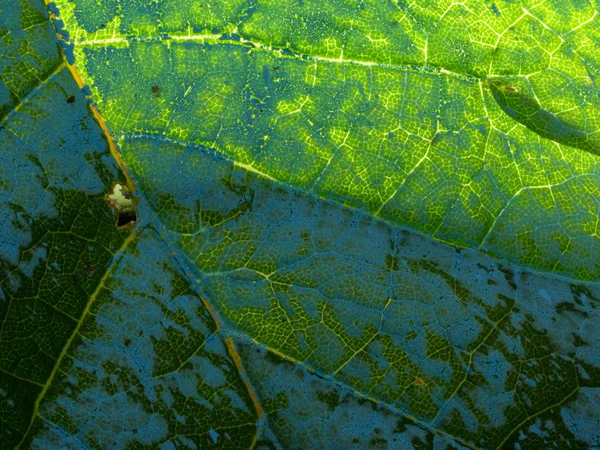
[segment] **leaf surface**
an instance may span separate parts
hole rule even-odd
[[[178,2],[58,0],[54,22],[37,0],[24,0],[1,6],[0,135],[5,161],[0,172],[2,241],[0,315],[0,438],[11,448],[529,448],[594,448],[600,441],[598,322],[600,264],[598,157],[598,16],[597,6],[581,2],[388,2],[231,0]],[[109,195],[115,183],[131,186],[122,169],[136,186],[136,229],[120,227]],[[90,105],[72,77],[90,87],[95,105]],[[59,44],[75,55],[75,69],[60,55]]]
[[[129,232],[115,228],[116,219],[104,199],[114,181],[124,182],[124,178],[110,154],[106,139],[88,112],[86,99],[68,72],[58,47],[54,29],[44,5],[39,2],[3,2],[0,8],[0,118],[0,439],[3,447],[12,448],[23,439],[36,412],[38,404],[54,375],[57,362],[75,329],[88,301],[101,283],[107,267]]]
[[[600,65],[593,43],[598,35],[595,6],[573,1],[566,10],[546,1],[493,4],[473,0],[464,5],[439,0],[412,6],[400,2],[292,1],[270,2],[241,1],[193,2],[185,14],[174,0],[147,9],[131,1],[97,19],[89,13],[93,0],[62,0],[58,3],[73,40],[79,67],[113,133],[123,137],[141,133],[208,147],[280,182],[368,212],[377,217],[461,247],[476,248],[527,267],[597,281],[599,270],[597,140],[600,101],[596,80]],[[538,105],[538,115],[529,116],[523,103],[519,117],[506,113],[508,99],[493,94],[498,83],[515,90],[515,94]],[[536,222],[523,219],[525,210]]]

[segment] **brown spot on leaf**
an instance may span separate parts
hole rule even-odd
[[[88,277],[90,277],[94,274],[95,270],[95,267],[87,261],[83,261],[82,264],[86,271],[87,271]]]

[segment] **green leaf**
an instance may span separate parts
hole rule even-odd
[[[140,1],[57,0],[54,21],[38,0],[11,1],[0,7],[0,142],[4,150],[0,174],[0,440],[9,448],[441,448],[594,448],[600,445],[599,344],[600,260],[598,163],[600,36],[597,6],[581,2],[449,2],[245,0]],[[76,57],[72,67],[61,54],[59,44]],[[93,106],[76,83],[90,87]]]
[[[504,85],[491,81],[490,86],[494,98],[502,109],[511,117],[542,137],[572,147],[584,150],[596,154],[600,154],[600,145],[592,131],[588,133],[559,118],[543,108],[536,99],[512,86]]]
[[[600,253],[597,158],[564,143],[588,135],[578,146],[593,152],[600,118],[600,99],[596,82],[599,64],[593,43],[598,33],[594,6],[577,1],[566,9],[549,2],[489,4],[480,0],[466,6],[436,0],[414,7],[392,2],[300,2],[194,1],[185,13],[174,0],[147,8],[128,1],[100,20],[89,14],[95,0],[60,0],[57,5],[73,39],[78,66],[114,135],[121,136],[143,134],[208,147],[280,182],[365,211],[389,223],[403,226],[463,248],[476,248],[534,270],[550,271],[579,279],[598,280],[600,269],[596,255]],[[506,113],[506,106],[491,87],[500,85],[512,86],[540,107],[548,117],[516,118]],[[523,218],[525,210],[536,222]],[[542,130],[551,116],[550,129]]]
[[[255,435],[255,412],[251,398],[228,353],[227,343],[218,334],[219,330],[209,312],[181,274],[166,247],[153,230],[147,229],[141,233],[113,265],[103,285],[86,314],[60,368],[62,382],[51,387],[40,408],[24,448],[60,448],[66,445],[102,448],[155,448],[159,442],[166,449],[175,446],[221,444],[218,448],[249,448]]]
[[[19,443],[27,431],[42,394],[52,379],[66,343],[70,341],[88,301],[101,283],[110,260],[122,244],[128,231],[115,229],[116,219],[104,199],[113,182],[125,181],[109,151],[105,137],[88,112],[86,99],[70,75],[60,54],[53,26],[41,2],[4,2],[0,9],[0,118],[0,356],[0,436],[2,447],[11,448]]]
[[[241,355],[279,442],[286,448],[333,448],[327,439],[340,432],[340,448],[365,448],[371,440],[383,439],[391,443],[413,438],[414,426],[421,429],[418,440],[426,446],[448,441],[475,447],[494,448],[519,439],[522,432],[534,443],[578,441],[580,445],[593,442],[569,422],[571,408],[591,410],[593,424],[599,418],[587,395],[596,396],[598,379],[596,326],[599,286],[523,270],[472,249],[463,251],[397,227],[389,226],[368,214],[288,188],[203,150],[140,137],[128,139],[121,148],[125,160],[163,227],[163,238],[177,246],[198,274],[204,292],[239,341],[268,351],[267,357],[245,349]],[[374,428],[389,429],[389,425],[348,427],[344,433],[336,429],[351,420],[341,411],[331,426],[337,431],[314,430],[303,423],[316,413],[319,396],[334,389],[338,396],[353,395],[371,402],[376,411],[382,407],[411,428],[379,437]],[[357,423],[383,421],[381,411],[361,412]],[[295,380],[304,370],[312,380],[302,389]],[[293,362],[299,369],[275,369],[286,361]]]

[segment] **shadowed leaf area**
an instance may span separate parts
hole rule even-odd
[[[520,92],[515,87],[491,82],[489,84],[495,99],[504,112],[514,119],[542,137],[567,146],[587,151],[596,154],[600,154],[600,142],[597,137],[588,135],[583,131],[547,111],[533,98]]]
[[[600,190],[598,166],[600,31],[597,6],[585,2],[523,1],[408,2],[359,0],[162,0],[61,0],[46,6],[39,0],[9,0],[0,4],[0,447],[11,449],[540,449],[592,449],[600,446]]]

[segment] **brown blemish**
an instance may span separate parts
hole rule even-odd
[[[82,264],[86,271],[87,271],[88,277],[90,277],[94,274],[95,270],[95,269],[94,265],[93,265],[87,261],[83,261]]]

